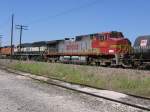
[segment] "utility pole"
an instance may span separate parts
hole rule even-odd
[[[12,57],[13,49],[13,34],[14,22],[14,14],[12,14],[12,18],[11,29],[11,54],[10,59],[11,57],[10,61],[12,61]]]
[[[19,29],[20,31],[20,42],[19,49],[20,47],[20,52],[21,54],[21,50],[22,38],[22,34],[23,30],[28,30],[27,27],[29,26],[20,25],[16,25],[16,29]]]
[[[0,35],[0,47],[2,47],[2,39],[3,35]]]

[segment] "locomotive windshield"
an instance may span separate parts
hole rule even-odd
[[[124,37],[122,33],[120,32],[112,32],[110,35],[111,38],[123,38]]]

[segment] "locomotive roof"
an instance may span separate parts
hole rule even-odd
[[[146,44],[148,44],[145,46],[150,46],[150,35],[143,35],[145,36],[141,36],[137,37],[134,43],[134,47],[142,45],[141,44],[142,40],[146,40]]]
[[[46,46],[47,42],[48,41],[39,41],[37,42],[33,42],[32,45],[34,47]]]
[[[1,47],[0,48],[10,48],[11,46],[3,46]],[[13,48],[15,46],[13,45],[12,45]]]
[[[113,33],[123,33],[121,32],[115,31],[111,31],[109,32],[105,32],[95,33],[84,35],[82,35],[76,36],[76,40],[81,40],[83,38],[91,38],[96,35],[101,35]]]
[[[32,47],[32,44],[30,43],[23,43],[22,45],[21,43],[21,47]],[[19,47],[20,45],[16,46]]]
[[[75,40],[79,41],[83,39],[84,38],[92,38],[91,35],[91,34],[87,35],[84,35],[76,36]]]
[[[63,41],[61,40],[53,40],[51,41],[47,41],[47,44],[56,44],[60,41]]]

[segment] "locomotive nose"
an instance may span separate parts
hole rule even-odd
[[[121,38],[123,39],[119,39],[114,42],[116,43],[112,45],[111,48],[114,48],[117,54],[123,54],[130,53],[132,48],[131,47],[131,42],[126,38]]]
[[[122,38],[121,45],[121,53],[124,53],[122,54],[126,53],[130,53],[132,49],[131,42],[129,39],[125,38],[123,40]]]
[[[124,39],[124,40],[126,43],[127,44],[131,46],[131,41],[127,38]]]

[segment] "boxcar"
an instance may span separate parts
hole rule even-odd
[[[4,56],[10,56],[11,55],[11,46],[5,46],[0,48],[0,54]],[[12,47],[12,51],[14,51],[14,46]],[[13,52],[12,53],[13,53]]]

